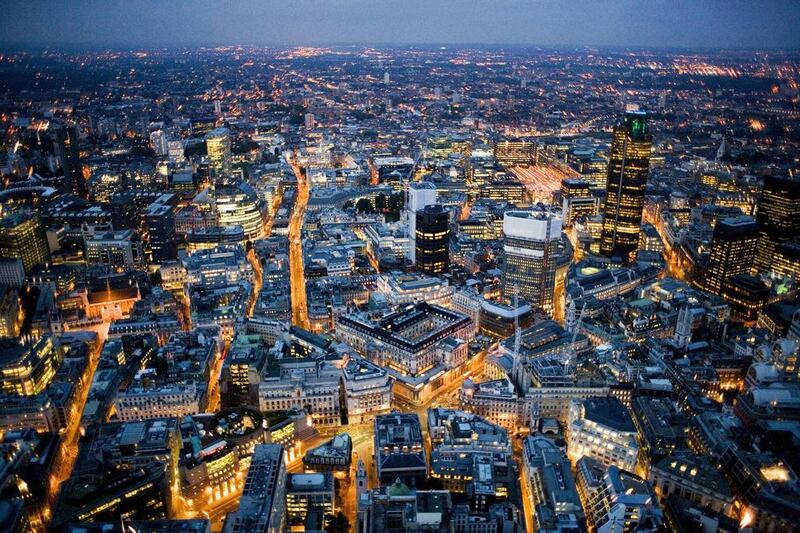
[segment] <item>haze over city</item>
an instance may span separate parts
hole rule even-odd
[[[164,2],[157,0],[87,0],[79,2],[45,0],[34,2],[2,2],[5,23],[0,28],[0,41],[8,44],[124,46],[219,45],[396,44],[494,44],[622,46],[669,48],[683,47],[720,48],[797,48],[800,42],[796,26],[800,16],[800,6],[797,2],[774,0],[755,2],[740,0],[679,1],[594,0],[438,0],[346,0],[246,1],[224,2],[205,0]]]
[[[390,533],[434,531],[452,533],[774,533],[800,530],[800,43],[798,2],[462,0],[128,1],[0,1],[0,472],[0,531],[16,533]]]

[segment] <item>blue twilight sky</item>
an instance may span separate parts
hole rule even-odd
[[[800,48],[800,1],[789,0],[347,0],[0,0],[0,45],[26,45],[70,46],[79,45],[125,46],[213,45],[226,44],[424,44],[473,43],[503,44],[739,48]]]

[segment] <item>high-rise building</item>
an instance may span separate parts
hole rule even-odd
[[[83,175],[83,170],[81,162],[78,142],[79,134],[78,127],[74,124],[63,126],[57,126],[53,128],[52,135],[54,151],[60,168],[63,173],[64,179],[63,191],[67,194],[73,194],[82,197],[86,197],[87,193],[86,182]]]
[[[414,264],[416,260],[416,247],[415,243],[416,235],[416,212],[427,206],[436,204],[437,198],[437,193],[435,185],[431,182],[425,181],[409,183],[406,204],[406,220],[408,229],[409,243],[406,258],[410,264]]]
[[[59,344],[53,337],[48,335],[40,338],[35,342],[24,345],[14,339],[4,339],[0,341],[0,391],[5,393],[23,396],[31,396],[41,393],[49,385],[59,368],[63,359],[63,353]]]
[[[154,151],[157,156],[166,155],[168,151],[167,141],[167,137],[163,129],[158,129],[150,132],[150,141],[151,147]]]
[[[509,211],[505,213],[503,222],[504,244],[504,272],[502,285],[503,295],[510,300],[516,295],[528,302],[533,308],[551,312],[553,307],[553,296],[555,284],[556,261],[562,230],[562,217],[560,212],[544,208],[527,211]]]
[[[769,176],[765,180],[756,216],[760,231],[754,265],[754,272],[766,272],[771,270],[776,247],[783,243],[800,235],[800,181],[794,178]]]
[[[415,255],[417,268],[422,272],[432,275],[439,275],[447,272],[449,265],[449,212],[440,205],[430,205],[415,213]]]
[[[6,259],[21,258],[25,272],[29,273],[34,267],[46,265],[50,260],[49,248],[45,231],[36,213],[25,211],[17,211],[6,216],[0,222],[0,259]]]
[[[498,163],[504,166],[529,166],[537,163],[537,144],[533,141],[529,141],[518,139],[505,139],[493,143],[493,153]]]
[[[800,241],[794,240],[782,243],[776,247],[773,255],[772,270],[782,276],[790,277],[796,280],[800,280]]]
[[[246,239],[254,239],[260,236],[263,229],[265,210],[263,203],[253,188],[249,184],[242,182],[235,185],[229,185],[216,190],[216,208],[220,227],[242,226]]]
[[[209,162],[209,166],[215,177],[229,175],[231,171],[231,143],[230,130],[227,128],[216,128],[208,133],[205,138],[206,145]]]
[[[726,280],[735,275],[747,273],[753,263],[758,237],[758,224],[750,217],[743,216],[719,220],[715,226],[711,246],[711,250],[705,276],[705,290],[719,295]]]
[[[599,206],[599,199],[592,195],[589,182],[585,180],[569,178],[562,181],[561,192],[563,216],[565,225],[571,225],[577,217],[591,217],[597,215]]]
[[[177,259],[177,251],[174,213],[170,205],[158,203],[152,203],[144,213],[143,217],[148,236],[149,250],[152,257],[152,261],[159,263],[165,261]]]
[[[652,141],[648,126],[646,113],[639,111],[626,111],[622,121],[614,126],[608,168],[607,192],[604,210],[604,218],[600,249],[601,254],[610,257],[617,257],[626,262],[632,261],[639,243],[639,237],[651,151]]]

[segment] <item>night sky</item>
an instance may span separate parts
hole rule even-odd
[[[800,48],[800,1],[680,0],[287,0],[280,1],[172,0],[1,0],[0,42],[4,45],[69,46],[147,46],[244,44],[257,45],[332,44],[449,44],[453,43],[555,45],[583,45],[670,48]]]

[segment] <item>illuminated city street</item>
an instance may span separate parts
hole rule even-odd
[[[74,2],[56,9],[47,2],[5,2],[0,39],[0,527],[2,533],[398,533],[531,533],[800,532],[800,33],[800,5],[792,2],[496,2],[243,2],[129,0],[122,3]]]
[[[297,180],[297,193],[296,202],[291,214],[289,225],[289,254],[291,290],[292,322],[301,327],[308,328],[308,315],[306,293],[306,283],[304,266],[302,232],[306,207],[309,199],[310,185],[303,170],[296,161],[291,161],[292,169]]]

